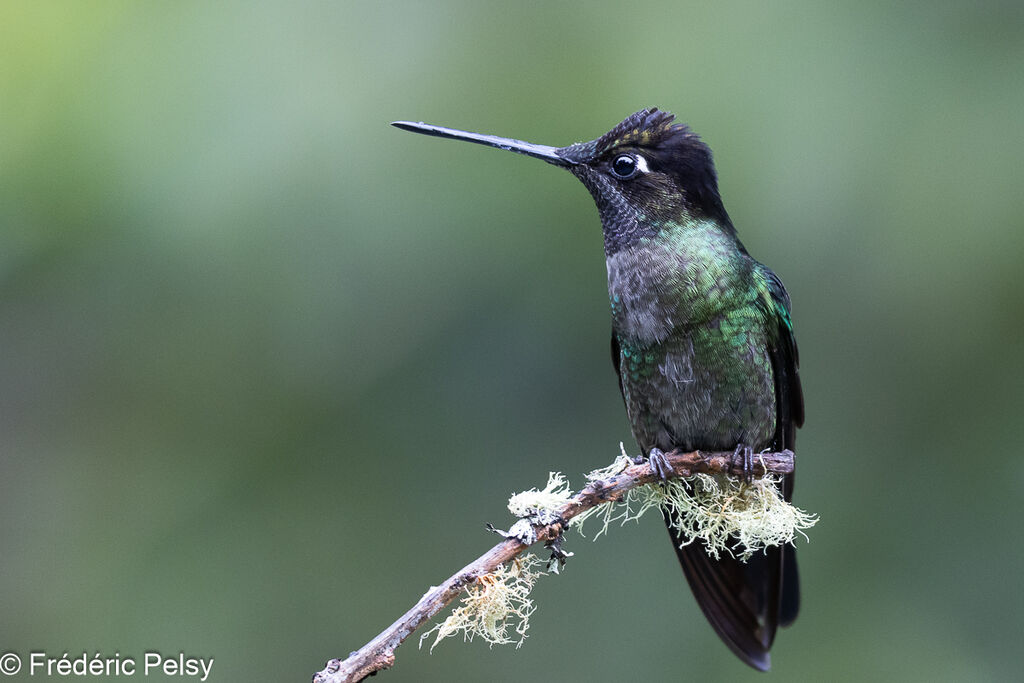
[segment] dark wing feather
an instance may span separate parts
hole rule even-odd
[[[776,433],[774,447],[778,450],[795,448],[795,431],[804,423],[804,404],[799,375],[799,356],[790,316],[790,298],[781,281],[773,272],[767,271],[771,300],[766,312],[769,320],[774,320],[777,327],[769,350],[771,356],[775,381],[777,414]],[[791,495],[791,488],[787,493]]]
[[[611,336],[611,357],[618,381],[620,392],[625,402],[625,393],[622,381],[620,369],[621,361],[621,357],[620,344],[613,329]]]
[[[780,279],[772,271],[767,271],[772,305],[769,320],[774,320],[777,326],[776,334],[770,347],[775,383],[777,414],[775,441],[773,446],[776,450],[789,449],[795,451],[795,430],[804,424],[804,403],[799,374],[799,355],[790,317],[790,297]],[[787,626],[797,618],[800,602],[798,573],[795,550],[790,544],[783,548],[782,583],[778,620],[780,625]],[[784,497],[789,502],[792,498],[795,474],[785,475],[782,484]]]

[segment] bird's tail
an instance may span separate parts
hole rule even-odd
[[[685,539],[680,538],[671,520],[666,516],[666,524],[680,563],[700,608],[719,636],[737,656],[753,668],[763,671],[770,670],[770,650],[777,627],[789,625],[796,617],[799,607],[799,594],[795,552],[792,546],[768,548],[766,552],[755,554],[747,563],[726,554],[717,559],[710,557],[702,544],[695,542],[679,547]]]

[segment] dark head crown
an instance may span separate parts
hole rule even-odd
[[[571,163],[587,165],[594,164],[611,157],[620,151],[639,150],[649,162],[651,169],[659,171],[671,177],[692,213],[706,216],[719,221],[728,229],[731,225],[718,191],[717,177],[710,148],[686,124],[674,123],[674,114],[653,108],[635,112],[602,136],[592,141],[576,143],[558,150],[557,154]]]
[[[684,124],[671,125],[675,117],[672,113],[660,111],[656,108],[640,110],[628,117],[602,136],[592,141],[576,143],[560,150],[560,156],[576,163],[583,163],[598,158],[619,147],[629,146],[644,147],[654,147],[678,130],[690,131]]]

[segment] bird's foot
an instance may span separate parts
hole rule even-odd
[[[732,457],[731,470],[735,470],[739,469],[741,474],[743,483],[748,484],[753,480],[753,451],[751,447],[741,443],[737,445]]]
[[[633,460],[638,464],[649,464],[653,473],[657,475],[660,480],[664,481],[670,478],[674,474],[674,470],[663,451],[657,448],[652,448],[648,456],[649,457],[639,456]]]

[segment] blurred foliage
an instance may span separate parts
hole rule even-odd
[[[1024,383],[1024,295],[1021,288],[1024,7],[1020,2],[818,3],[494,3],[8,2],[0,6],[0,599],[0,650],[140,654],[149,649],[216,657],[212,680],[299,680],[369,639],[439,581],[494,542],[482,523],[508,524],[503,503],[510,492],[543,484],[549,469],[578,474],[611,461],[621,439],[633,447],[607,355],[608,316],[599,223],[588,193],[568,174],[534,160],[398,132],[389,120],[414,119],[559,145],[599,135],[633,110],[658,105],[690,123],[715,149],[725,201],[749,250],[783,276],[793,298],[809,419],[801,435],[797,503],[822,517],[801,553],[805,601],[799,622],[777,638],[774,662],[780,680],[1009,680],[1019,673],[1019,624],[1024,614],[1018,520],[1024,497],[1017,436]],[[594,543],[570,538],[575,555],[563,575],[540,580],[530,637],[522,650],[446,643],[431,656],[407,643],[385,680],[734,680],[754,676],[720,644],[696,608],[657,519]]]

